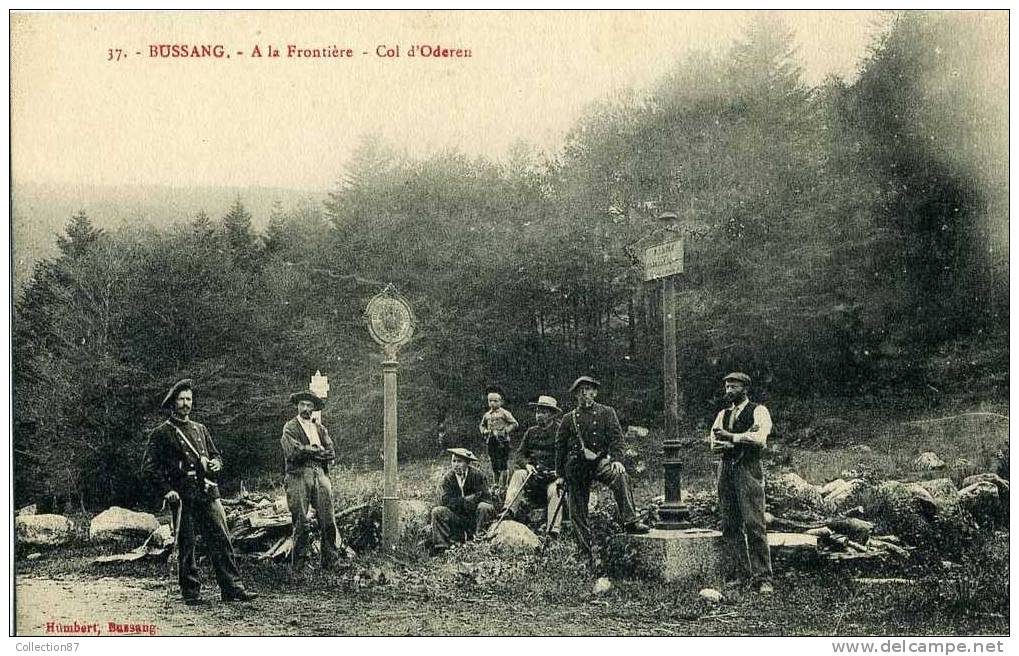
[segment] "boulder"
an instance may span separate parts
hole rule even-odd
[[[775,514],[783,515],[789,511],[804,511],[810,513],[823,513],[823,498],[820,486],[811,484],[798,475],[790,472],[777,477],[768,481],[767,498]]]
[[[168,525],[161,525],[157,530],[152,533],[149,542],[150,546],[158,548],[164,548],[172,545],[174,541],[170,526]]]
[[[895,480],[882,482],[877,489],[877,496],[885,501],[898,512],[919,512],[923,514],[932,515],[938,511],[938,505],[931,493],[918,483],[906,483]]]
[[[604,594],[612,590],[614,586],[611,581],[611,580],[605,577],[599,577],[596,581],[591,592],[595,595],[599,595]]]
[[[24,516],[33,515],[37,514],[37,504],[30,504],[19,509],[16,513],[17,516]]]
[[[492,539],[493,550],[505,553],[529,553],[539,548],[540,542],[536,534],[523,524],[509,520],[499,523]]]
[[[850,451],[856,453],[868,454],[873,452],[872,448],[867,445],[855,445],[849,448]]]
[[[718,603],[722,601],[723,597],[721,592],[712,588],[704,588],[699,591],[699,596],[713,603]]]
[[[74,524],[64,516],[52,514],[37,514],[33,515],[20,515],[15,518],[16,538],[19,544],[34,546],[60,546],[70,543],[74,538]]]
[[[964,479],[962,484],[964,488],[979,482],[989,482],[994,484],[999,490],[999,494],[1007,497],[1010,486],[1010,482],[993,473],[982,473],[968,476]]]
[[[843,512],[848,508],[858,503],[860,492],[871,487],[864,479],[855,478],[848,480],[840,478],[825,485],[822,489],[824,505],[837,512]]]
[[[983,527],[992,527],[1004,519],[1001,510],[1002,506],[998,488],[992,481],[977,481],[959,491],[960,505]]]
[[[92,519],[89,529],[89,540],[94,542],[115,541],[124,541],[137,543],[145,539],[160,528],[159,522],[152,514],[128,510],[114,505]]]
[[[957,510],[959,503],[959,494],[952,480],[948,478],[940,478],[920,482],[919,485],[929,492],[938,506],[939,510],[943,512],[953,512]]]
[[[916,469],[922,471],[928,471],[945,468],[946,464],[935,452],[924,452],[914,460],[913,464]]]

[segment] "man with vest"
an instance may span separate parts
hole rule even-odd
[[[222,457],[205,426],[189,419],[193,403],[192,380],[184,379],[174,384],[164,398],[160,407],[172,411],[170,417],[150,434],[143,466],[143,470],[172,510],[179,508],[176,540],[178,552],[178,575],[183,601],[189,605],[201,604],[200,583],[195,556],[196,534],[201,533],[220,588],[222,601],[246,602],[255,598],[257,594],[246,591],[242,585],[229,535],[216,477],[223,467]]]
[[[594,402],[600,382],[590,377],[581,375],[569,389],[575,400],[575,408],[564,416],[559,425],[556,442],[556,472],[566,481],[568,492],[568,506],[574,532],[581,546],[588,554],[592,553],[591,534],[588,518],[588,509],[591,484],[597,480],[612,490],[624,530],[629,533],[648,533],[649,527],[638,520],[625,468],[621,461],[624,440],[620,422],[613,407]]]
[[[727,585],[739,585],[748,580],[761,594],[773,593],[771,562],[764,515],[765,511],[764,478],[761,455],[772,428],[770,413],[764,406],[750,401],[746,393],[752,379],[744,373],[734,372],[724,377],[725,399],[730,405],[719,412],[711,428],[710,440],[712,451],[722,451],[718,480],[718,505],[722,520],[723,558],[723,574]]]
[[[536,424],[528,428],[522,438],[514,459],[515,470],[511,478],[506,494],[509,512],[515,516],[524,496],[540,497],[547,509],[546,532],[551,537],[559,536],[562,524],[561,497],[555,467],[558,421],[561,411],[555,398],[542,394],[537,401],[527,404],[534,408]]]
[[[334,447],[326,427],[314,419],[313,412],[323,410],[324,400],[308,390],[290,394],[290,403],[297,406],[297,415],[284,425],[281,441],[285,463],[287,500],[292,518],[293,542],[292,563],[295,568],[304,567],[309,540],[307,514],[310,505],[315,508],[321,539],[321,561],[323,569],[329,569],[336,564],[338,557],[336,542],[337,531],[334,514],[331,484],[328,474],[328,466],[335,458]]]

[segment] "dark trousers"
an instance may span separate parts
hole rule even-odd
[[[228,593],[243,589],[227,527],[225,513],[220,500],[199,497],[182,499],[181,519],[177,537],[178,543],[178,572],[180,588],[184,598],[197,598],[200,594],[200,584],[195,557],[196,535],[199,531],[203,538],[208,556],[212,564],[221,591]]]
[[[617,506],[619,519],[624,525],[636,520],[635,508],[626,472],[618,473],[613,471],[610,462],[606,459],[602,459],[589,471],[589,475],[575,480],[568,480],[568,506],[574,533],[582,548],[590,554],[591,548],[591,532],[588,512],[591,486],[594,481],[600,482],[612,490]]]
[[[309,465],[286,474],[286,488],[288,505],[292,518],[294,548],[292,554],[294,564],[303,564],[306,557],[309,540],[309,530],[307,517],[309,506],[314,506],[321,535],[321,561],[324,568],[331,567],[338,559],[336,544],[337,531],[334,514],[331,483],[323,468],[317,465]]]
[[[723,458],[719,469],[718,486],[718,497],[719,509],[722,519],[723,559],[723,576],[728,580],[749,578],[753,583],[771,581],[772,569],[764,516],[765,504],[763,468],[759,459],[735,462],[731,458]]]
[[[432,543],[434,547],[447,548],[455,541],[461,542],[477,534],[491,521],[494,514],[494,508],[490,503],[482,502],[477,504],[476,510],[464,513],[456,512],[445,506],[438,506],[432,509],[431,513],[432,535]]]

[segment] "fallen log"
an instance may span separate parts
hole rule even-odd
[[[916,581],[911,579],[899,578],[868,578],[863,577],[859,578],[855,578],[852,580],[856,583],[864,585],[915,585]]]

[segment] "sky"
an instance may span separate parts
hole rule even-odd
[[[519,140],[553,153],[589,103],[625,89],[646,90],[690,50],[724,51],[740,36],[753,13],[737,11],[603,11],[513,12],[505,11],[193,12],[12,14],[11,20],[11,160],[13,182],[73,185],[270,186],[316,191],[332,190],[359,139],[372,133],[415,157],[446,149],[497,159]],[[831,73],[852,79],[873,37],[888,18],[877,11],[790,11],[781,13],[794,32],[805,82],[815,84]],[[153,45],[221,45],[230,58],[152,57]],[[470,58],[409,57],[412,45],[470,49]],[[287,47],[351,49],[353,56],[311,59],[287,56]],[[377,56],[399,45],[400,57]],[[280,58],[269,57],[269,45],[280,51]]]

